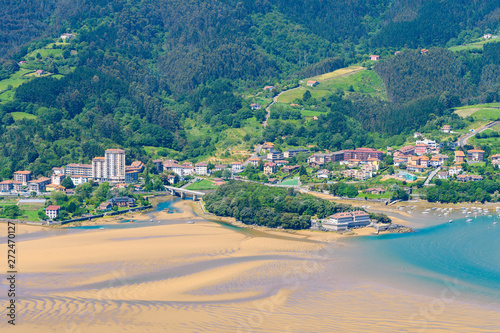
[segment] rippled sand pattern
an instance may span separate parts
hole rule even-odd
[[[17,326],[9,328],[5,319],[6,285],[3,280],[0,330],[4,332],[294,332],[498,332],[499,308],[466,304],[455,301],[442,305],[438,300],[380,286],[360,283],[334,270],[324,269],[337,259],[328,255],[328,248],[342,245],[311,241],[302,236],[256,233],[254,237],[211,223],[197,222],[196,224],[174,224],[142,228],[95,231],[20,242],[20,271]]]

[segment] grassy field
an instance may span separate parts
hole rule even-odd
[[[453,112],[463,118],[470,116],[477,120],[484,118],[491,120],[496,120],[500,115],[500,103],[488,103],[490,104],[474,105],[466,106],[458,108]],[[497,106],[499,109],[492,108]]]
[[[279,185],[294,186],[298,186],[299,184],[299,178],[295,178],[293,179],[289,179],[284,181],[279,184]]]
[[[52,44],[54,44],[54,43],[50,43],[43,48],[41,49],[37,49],[28,54],[25,58],[28,59],[31,57],[36,57],[37,53],[41,53],[40,54],[42,58],[48,57],[51,57],[62,56],[63,50],[61,49],[52,49]],[[61,43],[55,43],[57,44],[62,45]]]
[[[217,188],[215,187],[211,181],[205,179],[198,182],[196,182],[186,187],[186,189],[191,190],[209,190]]]
[[[301,114],[306,117],[311,117],[316,116],[325,115],[328,113],[317,111],[305,110],[301,110]]]
[[[11,75],[12,76],[8,79],[7,79],[0,81],[0,90],[7,90],[7,88],[10,84],[13,88],[16,88],[22,84],[23,83],[29,80],[29,78],[23,77],[25,74],[31,72],[31,70],[25,69],[20,69],[20,70]]]
[[[460,45],[451,47],[448,49],[454,52],[466,50],[478,49],[482,49],[486,43],[496,42],[500,41],[500,38],[497,38],[484,40],[481,38],[476,42],[464,45]]]
[[[327,90],[322,90],[317,87],[313,88],[309,87],[299,87],[299,88],[285,92],[278,97],[278,102],[281,103],[288,104],[293,103],[294,100],[298,98],[298,99],[302,99],[303,96],[306,90],[310,91],[313,98],[319,99],[326,96],[331,95],[331,92]]]
[[[28,113],[22,112],[12,112],[11,114],[13,118],[15,121],[23,119],[35,119],[38,118],[34,115]]]
[[[0,103],[5,103],[10,102],[14,100],[15,90],[10,90],[8,91],[0,92]]]
[[[351,66],[345,68],[339,69],[335,71],[327,73],[317,76],[311,78],[303,81],[305,82],[308,80],[315,80],[320,82],[323,81],[328,80],[342,76],[350,74],[357,71],[364,70],[365,68],[361,66]]]
[[[363,67],[359,66],[352,66],[329,73],[308,79],[303,79],[303,85],[299,88],[286,92],[279,96],[278,102],[287,104],[291,103],[297,98],[301,99],[305,91],[310,90],[312,97],[317,99],[331,95],[340,89],[348,93],[351,88],[356,92],[367,94],[386,100],[387,96],[385,86],[382,79],[373,71],[367,70]],[[308,80],[315,80],[319,82],[318,86],[312,87],[304,86]]]

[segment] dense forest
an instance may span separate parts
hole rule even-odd
[[[478,50],[453,53],[441,47],[462,42],[499,29],[500,11],[494,1],[484,0],[473,3],[444,1],[373,0],[361,2],[344,1],[266,0],[245,1],[223,0],[152,1],[148,0],[79,0],[19,1],[8,1],[1,7],[0,38],[0,80],[13,81],[0,92],[0,163],[6,174],[13,170],[28,168],[38,174],[48,174],[52,167],[71,162],[87,162],[107,148],[118,146],[126,148],[128,159],[148,160],[145,147],[161,147],[163,156],[170,154],[182,159],[201,158],[213,152],[225,129],[242,127],[252,119],[263,121],[264,110],[252,110],[242,93],[259,91],[263,85],[297,84],[298,80],[364,61],[372,53],[385,55],[373,69],[384,80],[389,101],[356,92],[335,94],[321,99],[305,98],[304,103],[326,112],[315,122],[306,122],[295,110],[272,115],[274,120],[261,136],[257,132],[249,139],[286,142],[290,145],[316,144],[317,148],[333,150],[371,145],[377,147],[401,142],[405,133],[444,121],[461,122],[449,112],[454,106],[500,100],[500,43],[491,43]],[[40,69],[50,72],[50,76],[31,79],[17,87],[20,78]],[[76,35],[68,44],[56,38],[67,31]],[[404,48],[429,47],[424,55],[418,50],[407,49],[392,57],[393,51]],[[192,127],[209,129],[199,135]],[[393,36],[399,28],[402,36]],[[20,68],[19,61],[28,62]]]
[[[276,187],[271,187],[251,182],[242,182],[232,181],[231,183],[220,186],[215,192],[204,196],[205,207],[210,212],[219,216],[233,217],[242,222],[249,225],[255,224],[270,227],[282,227],[286,229],[310,229],[311,216],[322,218],[340,212],[353,210],[352,206],[332,202],[312,196],[295,192],[293,188],[288,189]]]

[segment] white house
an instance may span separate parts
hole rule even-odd
[[[46,216],[47,216],[52,219],[56,218],[58,215],[60,211],[60,206],[55,205],[51,205],[47,207],[45,211]]]
[[[208,175],[208,166],[206,163],[200,162],[195,164],[195,173],[198,175]]]
[[[79,175],[71,175],[71,179],[73,183],[75,186],[83,184],[88,182],[88,178],[87,176]]]

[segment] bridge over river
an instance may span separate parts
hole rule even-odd
[[[175,195],[180,196],[182,200],[183,199],[187,196],[192,196],[193,200],[195,201],[199,198],[205,195],[207,193],[196,191],[190,190],[168,186],[164,186],[167,191],[170,191],[171,195]]]

